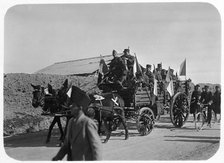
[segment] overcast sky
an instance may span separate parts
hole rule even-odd
[[[136,53],[139,63],[144,66],[147,64],[156,64],[161,62],[166,70],[169,66],[179,72],[179,67],[186,57],[187,63],[187,78],[191,78],[194,83],[204,82],[217,83],[221,83],[221,23],[218,11],[211,5],[207,3],[135,3],[129,4],[125,4],[71,4],[63,5],[59,4],[53,5],[21,5],[15,6],[9,9],[5,17],[5,36],[4,73],[33,73],[54,63],[59,62],[79,59],[111,54],[113,49],[122,52],[124,48],[130,48],[132,54]]]

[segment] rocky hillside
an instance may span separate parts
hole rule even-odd
[[[31,102],[32,98],[32,94],[33,88],[31,87],[31,83],[35,85],[40,85],[46,87],[49,82],[52,85],[54,89],[60,88],[65,80],[65,79],[69,79],[73,84],[90,93],[97,91],[96,84],[97,78],[93,76],[84,77],[70,76],[57,75],[35,74],[30,74],[17,73],[13,74],[4,74],[4,97],[3,95],[4,101],[4,135],[9,135],[21,133],[33,132],[41,130],[48,128],[52,120],[53,117],[41,116],[42,108],[33,108]]]

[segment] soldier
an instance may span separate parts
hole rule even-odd
[[[174,69],[170,69],[170,75],[172,80],[173,80],[177,79],[175,78],[176,76],[174,74]]]
[[[130,55],[130,50],[128,49],[124,49],[123,53],[124,53],[121,57],[123,61],[124,61],[126,65],[128,70],[129,78],[132,78],[133,76],[133,70],[134,60],[134,56]]]
[[[148,78],[148,85],[151,92],[153,92],[154,80],[154,76],[152,72],[151,71],[151,65],[147,64],[146,66],[146,70],[145,74]]]
[[[149,80],[149,82],[154,83],[154,76],[152,72],[151,71],[151,65],[147,64],[146,66],[146,70],[145,74],[148,76]]]
[[[109,65],[110,65],[109,70],[111,78],[113,78],[113,82],[118,83],[122,85],[123,82],[126,78],[127,72],[124,61],[123,62],[122,58],[117,56],[117,53],[114,49],[112,53],[112,54],[114,58],[111,61]]]
[[[161,63],[157,65],[156,72],[156,78],[158,81],[162,81],[161,70],[162,72],[162,63]]]
[[[215,92],[213,96],[213,101],[212,108],[215,114],[215,121],[217,121],[217,114],[220,114],[221,110],[220,108],[221,108],[220,104],[221,106],[221,92],[219,86],[215,86]]]
[[[191,97],[190,112],[190,114],[193,114],[194,120],[194,121],[196,120],[195,117],[196,119],[195,115],[200,109],[200,105],[199,103],[201,95],[200,89],[199,91],[200,86],[197,84],[194,88],[194,90]]]
[[[204,92],[201,93],[201,97],[200,102],[205,105],[208,105],[208,109],[207,118],[208,126],[211,127],[212,110],[211,106],[212,100],[212,93],[209,91],[208,90],[209,87],[206,85],[204,87]]]

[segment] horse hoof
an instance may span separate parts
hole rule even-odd
[[[107,143],[108,141],[106,138],[103,143]]]
[[[129,138],[129,136],[125,136],[125,140],[128,140]]]

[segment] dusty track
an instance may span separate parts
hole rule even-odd
[[[204,130],[197,132],[194,128],[192,121],[192,117],[190,117],[184,127],[180,129],[175,129],[171,123],[168,116],[163,116],[160,121],[157,122],[155,127],[151,134],[147,136],[140,136],[137,132],[133,125],[133,124],[129,123],[130,129],[130,136],[128,140],[124,140],[124,135],[122,130],[119,130],[113,133],[111,138],[107,144],[103,144],[103,159],[106,160],[206,160],[213,156],[219,148],[220,134],[220,124],[218,123],[213,124],[211,128],[206,127]],[[56,154],[59,149],[56,145],[58,143],[58,139],[59,135],[56,131],[52,136],[51,142],[48,144],[44,143],[46,136],[46,131],[17,136],[6,138],[4,139],[5,149],[8,156],[17,160],[50,160]],[[106,137],[101,137],[102,139]]]

